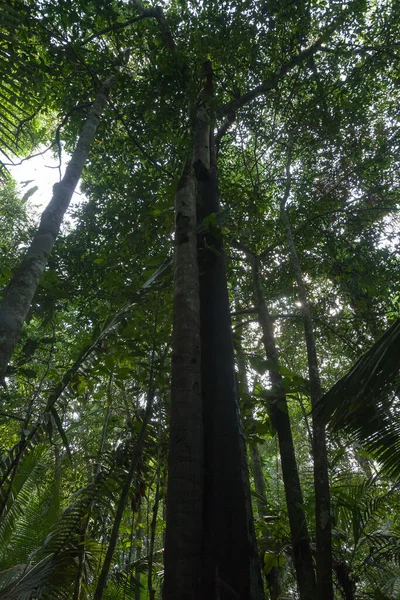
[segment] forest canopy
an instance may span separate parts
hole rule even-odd
[[[400,9],[396,0],[311,0],[161,1],[155,5],[137,0],[0,0],[0,600],[38,599],[171,600],[356,599],[397,600],[400,596],[400,424],[399,420],[400,318],[399,200],[400,196]],[[53,158],[61,176],[39,220],[31,209],[36,186],[17,187],[9,169],[40,153]],[[79,182],[83,201],[70,204]]]

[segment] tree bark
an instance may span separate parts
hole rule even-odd
[[[175,207],[176,232],[175,238],[174,298],[171,400],[170,417],[170,441],[168,463],[168,484],[166,513],[165,566],[163,600],[200,600],[199,589],[201,574],[202,524],[203,439],[201,393],[200,342],[200,313],[196,237],[196,205],[195,182],[192,173],[191,161],[187,161],[176,192]]]
[[[317,600],[330,600],[334,599],[332,572],[333,567],[332,550],[332,531],[328,466],[325,426],[313,409],[313,448],[314,470],[316,537],[316,550]],[[306,342],[310,388],[311,404],[314,409],[322,395],[316,347],[311,314],[308,302],[307,293],[300,262],[292,233],[290,221],[286,209],[286,203],[289,196],[291,185],[291,149],[289,155],[286,170],[286,188],[280,204],[280,216],[285,229],[291,262],[297,284]]]
[[[277,432],[279,444],[283,480],[291,534],[293,557],[299,591],[301,600],[315,600],[316,587],[313,560],[305,513],[303,509],[303,499],[297,465],[285,391],[282,386],[282,377],[278,370],[279,366],[272,321],[265,300],[260,278],[258,261],[256,257],[251,256],[255,303],[263,335],[263,342],[267,358],[277,368],[270,370],[270,377],[273,387],[277,392],[277,397],[273,398],[270,404],[271,417]]]
[[[334,566],[334,570],[336,574],[337,579],[342,589],[345,600],[355,600],[356,585],[350,576],[351,570],[345,562],[337,562]]]
[[[251,461],[251,465],[255,488],[258,495],[257,501],[258,515],[260,519],[265,514],[265,510],[267,501],[266,489],[264,476],[259,448],[256,443],[249,443],[249,450]]]
[[[264,476],[258,443],[249,442],[248,444],[251,461],[251,466],[254,482],[255,489],[257,493],[256,501],[258,512],[258,517],[261,519],[265,513],[267,502],[267,495]],[[240,340],[235,346],[238,367],[239,393],[249,394],[246,371],[245,358]],[[263,570],[268,588],[270,600],[279,600],[281,593],[281,587],[279,579],[278,567],[272,567],[268,574]],[[260,555],[260,562],[263,564],[264,551]]]
[[[240,424],[235,382],[233,345],[224,255],[221,234],[215,225],[216,219],[211,219],[199,239],[200,303],[201,335],[201,359],[204,436],[204,556],[201,599],[222,600],[234,599],[259,600],[263,598],[263,593],[250,500],[250,491],[244,437]],[[197,116],[194,161],[200,204],[199,209],[199,223],[205,225],[204,219],[219,212],[219,202],[217,171],[213,147],[213,132],[211,127],[212,69],[210,62],[205,64],[206,83]]]
[[[98,92],[94,104],[90,110],[77,144],[62,180],[54,185],[52,199],[42,214],[40,225],[25,256],[10,282],[4,294],[0,307],[0,380],[4,385],[4,378],[9,361],[22,333],[22,328],[41,277],[47,264],[50,253],[60,229],[62,221],[82,172],[85,163],[88,157],[91,144],[104,109],[106,105],[109,91],[114,82],[114,76],[110,76],[104,83]]]

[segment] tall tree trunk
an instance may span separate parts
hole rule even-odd
[[[333,567],[332,552],[332,533],[328,465],[325,427],[319,416],[313,410],[313,445],[316,529],[316,548],[317,600],[334,600],[332,572]],[[286,169],[286,189],[281,201],[280,214],[285,229],[292,267],[296,278],[306,343],[310,384],[310,392],[312,408],[315,408],[322,394],[314,333],[311,314],[308,302],[306,288],[299,259],[293,237],[290,221],[286,209],[286,203],[289,196],[291,185],[291,148],[289,154]]]
[[[196,204],[195,183],[190,159],[186,164],[176,192],[175,207],[176,232],[175,237],[174,296],[172,369],[170,421],[170,441],[168,461],[168,484],[166,513],[165,566],[163,600],[200,600],[199,589],[201,574],[202,530],[203,437],[202,420],[200,352],[200,315],[196,236]]]
[[[282,377],[278,370],[279,364],[272,322],[265,299],[261,283],[258,260],[255,256],[251,255],[252,270],[256,310],[263,334],[262,338],[267,358],[276,368],[270,370],[270,378],[277,395],[270,403],[271,417],[277,432],[280,452],[282,473],[291,534],[293,557],[300,596],[301,600],[315,600],[316,587],[313,560],[305,513],[303,509],[303,499],[297,465],[285,391],[282,386]]]
[[[205,230],[199,237],[200,301],[201,335],[201,360],[204,432],[204,562],[201,598],[225,600],[239,598],[243,600],[261,600],[263,594],[251,507],[249,481],[245,451],[245,440],[240,425],[235,381],[233,345],[224,255],[221,236],[215,221],[210,215],[217,215],[219,208],[219,200],[215,154],[213,150],[213,132],[210,126],[211,117],[210,105],[212,98],[212,68],[210,63],[205,64],[206,83],[197,117],[195,143],[194,167],[196,175],[200,202],[199,219]]]
[[[251,461],[251,468],[253,476],[255,489],[257,493],[256,501],[258,512],[258,517],[261,519],[265,513],[267,502],[267,497],[264,474],[258,444],[250,441],[248,444]],[[249,394],[246,371],[245,357],[240,339],[235,346],[238,367],[239,393]],[[268,573],[263,569],[270,597],[270,600],[279,600],[281,593],[281,587],[279,579],[278,567],[272,567]],[[263,564],[264,551],[260,556],[260,562]]]
[[[4,294],[0,307],[0,381],[4,383],[4,378],[8,364],[15,347],[21,336],[22,328],[41,277],[47,264],[49,256],[61,226],[63,217],[68,207],[88,156],[90,148],[92,142],[103,111],[106,105],[109,91],[114,81],[114,76],[110,76],[104,83],[98,92],[94,103],[83,127],[77,144],[62,180],[53,186],[53,197],[43,213],[39,227],[25,256],[10,282]]]
[[[156,477],[156,486],[154,498],[154,503],[152,509],[152,518],[150,526],[150,533],[148,557],[148,568],[147,577],[149,600],[155,600],[156,591],[153,587],[153,569],[154,553],[156,534],[157,521],[161,494],[162,478],[162,447],[163,439],[162,428],[163,430],[161,411],[161,406],[160,409],[159,415],[158,434],[157,460]]]

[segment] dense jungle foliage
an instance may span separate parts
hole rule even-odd
[[[396,0],[162,0],[156,5],[135,0],[0,0],[0,521],[0,599],[189,600],[286,600],[395,600],[400,598],[400,320],[399,196],[400,189],[400,6]],[[41,152],[57,161],[61,177],[40,220],[30,206],[37,187],[18,187],[9,170]],[[82,201],[68,206],[79,179]]]

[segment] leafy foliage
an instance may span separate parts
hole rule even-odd
[[[256,523],[266,579],[275,571],[284,594],[295,597],[296,589],[277,440],[268,405],[274,395],[253,307],[252,279],[245,250],[259,256],[263,289],[273,321],[311,538],[314,545],[314,496],[311,471],[309,383],[300,312],[278,207],[284,191],[287,146],[292,143],[292,188],[287,208],[305,278],[314,323],[323,386],[330,390],[321,401],[321,413],[331,425],[328,445],[335,519],[334,554],[337,568],[348,569],[359,598],[397,598],[400,579],[397,480],[399,473],[398,381],[399,177],[398,7],[395,2],[324,3],[260,2],[195,2],[180,0],[160,3],[175,48],[172,52],[157,20],[141,12],[140,3],[112,0],[67,2],[11,0],[0,4],[0,146],[4,165],[38,150],[38,145],[53,145],[61,161],[74,146],[99,81],[114,71],[118,79],[81,181],[86,200],[73,210],[74,226],[59,236],[7,375],[7,389],[1,391],[0,422],[0,598],[73,598],[80,585],[82,599],[93,594],[111,532],[118,499],[143,419],[143,405],[155,357],[154,382],[156,398],[147,438],[123,516],[105,598],[148,598],[152,586],[158,594],[161,585],[166,475],[165,470],[169,391],[174,192],[183,160],[191,148],[193,121],[206,58],[213,64],[221,212],[198,227],[211,227],[224,237],[234,333],[241,333],[251,386],[241,399],[247,441],[259,445],[268,498]],[[28,195],[20,199],[12,182],[0,189],[0,287],[6,286],[31,236]],[[373,474],[377,459],[383,468],[378,477]],[[217,136],[230,117],[223,138]]]

